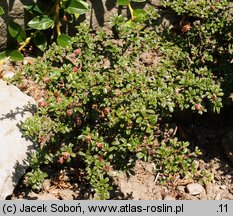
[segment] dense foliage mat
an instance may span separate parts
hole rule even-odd
[[[205,178],[205,171],[197,173],[196,157],[201,152],[196,148],[190,149],[188,143],[179,141],[173,133],[165,137],[163,127],[165,123],[170,121],[175,110],[190,110],[195,113],[212,112],[218,112],[232,91],[232,26],[230,9],[228,7],[228,1],[214,1],[214,5],[202,3],[211,1],[198,1],[187,3],[179,1],[163,1],[166,8],[171,9],[177,14],[177,25],[169,26],[164,26],[159,18],[160,11],[150,7],[139,20],[128,20],[122,16],[115,16],[112,21],[113,31],[108,34],[103,31],[93,32],[84,24],[78,25],[78,35],[66,41],[62,46],[53,44],[46,53],[32,65],[26,67],[17,78],[17,83],[23,77],[37,81],[46,91],[43,100],[39,101],[38,111],[33,118],[27,120],[22,126],[25,135],[38,144],[38,150],[32,157],[31,161],[32,171],[28,175],[28,181],[35,188],[39,189],[46,175],[41,169],[42,164],[64,166],[78,166],[85,170],[85,175],[96,192],[96,198],[108,199],[111,188],[109,173],[113,170],[120,170],[129,171],[137,159],[151,160],[155,163],[157,171],[162,173],[160,178],[168,182],[178,178]]]

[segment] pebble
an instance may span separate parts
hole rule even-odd
[[[214,185],[213,186],[213,192],[215,192],[219,191],[220,187],[220,186],[216,184]]]
[[[33,64],[33,61],[36,59],[33,57],[25,57],[23,63],[25,65],[29,64]]]
[[[61,190],[59,193],[60,196],[62,200],[73,200],[74,199],[73,192],[74,191],[67,189],[63,189],[65,190]]]
[[[190,183],[192,184],[188,184],[186,187],[188,193],[192,195],[196,195],[200,194],[205,191],[204,187],[201,185],[197,183]]]
[[[207,200],[208,198],[209,200],[212,199],[213,190],[213,186],[212,183],[209,182],[205,184],[205,188],[207,196]]]
[[[177,190],[180,192],[185,192],[185,186],[177,186]]]
[[[227,188],[227,186],[226,185],[222,185],[219,187],[223,190],[226,190]]]
[[[177,200],[175,198],[169,195],[166,195],[163,200]]]
[[[198,195],[200,200],[208,200],[208,196],[205,191],[204,192]]]
[[[119,175],[119,172],[112,170],[111,171],[110,169],[109,174],[111,177],[115,177]]]
[[[29,64],[28,60],[26,59],[24,59],[23,64],[25,65]]]
[[[5,71],[5,73],[4,71],[2,75],[3,79],[10,79],[16,74],[14,72],[10,71]]]
[[[221,193],[217,193],[214,200],[221,200]]]
[[[45,179],[47,180],[44,180],[43,184],[43,188],[47,193],[49,191],[51,184],[50,180],[49,179]]]
[[[233,195],[232,194],[228,194],[225,196],[225,200],[233,200]]]

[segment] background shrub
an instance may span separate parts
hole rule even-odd
[[[210,72],[215,75],[215,79],[221,82],[222,87],[226,97],[224,98],[227,99],[232,91],[232,38],[232,4],[230,0],[220,1],[205,1],[201,0],[195,1],[173,1],[167,0],[162,2],[165,7],[172,10],[179,15],[178,20],[174,27],[168,30],[166,39],[173,42],[189,55],[189,67],[197,69],[195,68],[207,67]]]

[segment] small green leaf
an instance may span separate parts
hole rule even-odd
[[[142,152],[138,152],[136,155],[137,158],[140,159],[144,157],[144,154]]]
[[[63,9],[65,9],[69,1],[70,3],[70,0],[60,0],[60,7]]]
[[[169,104],[168,108],[171,113],[174,112],[174,108],[170,105]]]
[[[50,17],[47,15],[43,15],[41,16],[37,16],[34,18],[29,22],[28,21],[28,26],[32,28],[33,29],[41,30],[45,30],[49,28],[54,26],[54,20]]]
[[[106,87],[103,88],[103,93],[106,94],[108,93],[108,91]]]
[[[117,4],[121,6],[125,6],[129,4],[130,2],[130,0],[117,0]]]
[[[6,58],[7,54],[6,56],[6,51],[4,51],[0,53],[0,60]]]
[[[37,35],[33,38],[33,42],[41,51],[45,51],[45,50],[47,46],[47,40],[45,35],[41,32],[37,33]]]
[[[61,34],[57,39],[57,41],[58,45],[64,48],[68,46],[71,40],[71,37],[70,36],[65,34]]]
[[[131,0],[134,2],[145,2],[147,0]]]
[[[32,14],[35,14],[35,12],[40,14],[44,13],[42,11],[38,6],[38,4],[34,3],[36,4],[26,5],[24,7],[25,9]]]
[[[10,51],[10,53],[8,55],[10,56],[10,60],[13,61],[22,61],[24,58],[22,54],[20,54],[22,53],[17,50],[12,50],[14,51]]]
[[[149,118],[149,122],[153,125],[155,125],[157,122],[158,117],[155,115],[154,116],[150,116]]]
[[[84,1],[80,0],[70,0],[72,1],[67,1],[66,7],[65,11],[71,14],[78,15],[78,14],[80,15],[86,13],[89,9],[89,4]]]
[[[0,16],[4,14],[4,11],[2,7],[0,7]]]
[[[139,21],[142,21],[143,15],[145,14],[145,10],[141,9],[135,9],[133,12],[134,17]]]
[[[16,23],[11,21],[11,22],[8,23],[8,30],[10,34],[13,38],[17,40],[17,42],[21,42],[25,40],[26,38],[26,33],[19,24]]]
[[[143,121],[141,120],[143,120],[141,116],[140,116],[136,119],[136,123],[139,123]]]

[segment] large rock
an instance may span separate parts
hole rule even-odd
[[[33,99],[26,95],[22,93],[19,89],[12,85],[7,85],[4,81],[0,80],[0,154],[1,152],[0,161],[0,200],[4,199],[12,193],[19,180],[25,172],[28,167],[28,157],[31,153],[33,151],[34,147],[32,142],[23,138],[19,127],[20,123],[27,118],[31,116],[36,107],[36,103]]]

